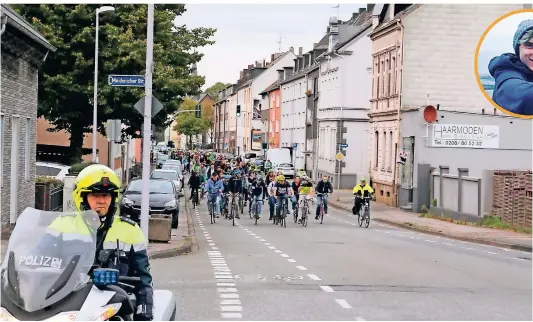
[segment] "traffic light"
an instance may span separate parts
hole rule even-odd
[[[201,106],[202,105],[198,104],[196,106],[195,114],[196,118],[201,118]]]
[[[236,116],[239,117],[241,113],[241,106],[239,105],[237,105],[236,110]]]
[[[262,144],[262,149],[266,150],[267,148],[268,150],[268,144],[264,142]]]

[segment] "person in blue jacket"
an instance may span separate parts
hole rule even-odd
[[[514,53],[506,53],[492,59],[488,66],[490,74],[495,78],[495,86],[493,94],[493,101],[503,108],[513,113],[523,115],[533,115],[533,20],[525,20],[520,23],[513,38],[513,43]]]
[[[220,217],[220,202],[221,196],[224,190],[224,186],[223,185],[222,180],[218,180],[218,172],[214,171],[211,178],[207,182],[206,190],[208,195],[208,202],[211,202],[215,197],[215,215],[216,217]]]

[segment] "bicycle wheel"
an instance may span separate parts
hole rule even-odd
[[[210,219],[211,224],[215,223],[214,222],[214,212],[213,207],[211,203],[207,204],[209,205],[209,209]]]
[[[366,228],[370,227],[369,226],[370,220],[370,212],[368,208],[365,211],[363,226]]]
[[[358,223],[360,227],[362,227],[365,215],[360,213],[358,217]],[[360,211],[361,213],[362,208]],[[365,207],[363,206],[362,206],[363,208]]]
[[[302,226],[307,227],[307,217],[308,209],[307,205],[304,205],[304,206],[302,210],[302,215],[301,222]]]
[[[320,224],[323,224],[324,214],[324,205],[322,204],[320,212],[320,218],[321,216]]]
[[[294,222],[297,223],[298,219],[298,205],[294,211],[293,215],[294,219]]]
[[[232,225],[235,226],[235,219],[236,215],[235,217],[236,212],[234,208],[235,208],[235,205],[232,205],[232,217],[231,215],[232,221]]]

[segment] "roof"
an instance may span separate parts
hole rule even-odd
[[[259,74],[254,77],[255,78],[249,79],[246,77],[237,81],[237,91],[243,88],[251,85],[256,77],[257,77],[261,74]],[[270,62],[270,63],[266,68],[262,67],[265,71],[272,67],[290,52],[291,51],[286,51],[277,57],[277,58]]]
[[[208,97],[212,99],[214,101],[212,97],[207,93],[203,93],[199,95],[193,97],[194,100],[199,103],[203,101],[206,97]]]
[[[374,16],[378,16],[379,20],[378,26],[372,31],[371,35],[375,34],[393,24],[396,24],[396,21],[408,15],[423,5],[419,4],[413,4],[401,11],[396,14],[393,19],[383,22],[383,19],[389,6],[388,4],[381,4],[375,6],[373,13]]]
[[[55,52],[56,48],[47,41],[46,38],[35,29],[21,16],[12,9],[9,5],[1,4],[1,12],[7,16],[7,24],[17,29],[42,46],[50,51]]]
[[[269,93],[274,90],[279,88],[281,83],[281,80],[278,79],[266,88],[266,89],[259,93],[260,95],[264,94]]]

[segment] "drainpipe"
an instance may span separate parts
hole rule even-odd
[[[305,117],[304,136],[304,147],[303,151],[307,152],[307,128],[308,108],[308,104],[309,98],[305,93]],[[304,169],[307,173],[307,154],[303,154],[304,162]],[[308,89],[309,91],[308,80],[308,74],[305,74],[305,77],[306,93]]]
[[[393,173],[393,189],[396,201],[396,205],[399,206],[399,195],[397,186],[397,182],[398,164],[397,162],[398,154],[401,148],[401,141],[400,143],[401,135],[401,131],[400,120],[402,101],[402,91],[404,75],[403,71],[404,49],[404,28],[402,24],[400,19],[395,21],[400,30],[401,57],[401,64],[396,60],[397,64],[400,64],[401,68],[401,75],[398,96],[397,123],[397,150],[395,151]]]

